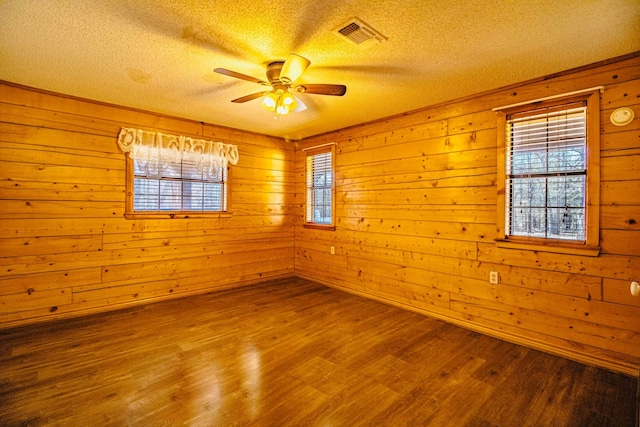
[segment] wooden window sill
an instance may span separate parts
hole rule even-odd
[[[333,231],[336,229],[335,225],[326,225],[310,223],[304,223],[303,226],[304,228],[315,229]]]
[[[192,212],[143,212],[125,213],[125,219],[178,219],[201,218],[229,218],[233,215],[229,212],[203,212],[196,211]]]
[[[511,249],[515,249],[545,252],[566,254],[586,256],[595,257],[599,256],[600,250],[600,246],[587,246],[583,244],[573,244],[568,242],[556,241],[556,240],[547,242],[521,241],[515,241],[503,239],[496,239],[495,242],[497,247]]]

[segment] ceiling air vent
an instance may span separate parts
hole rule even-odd
[[[382,41],[388,39],[358,18],[353,18],[336,30],[336,33],[343,38],[357,45],[362,48],[367,48]]]

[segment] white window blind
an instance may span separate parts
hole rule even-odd
[[[237,146],[225,143],[132,128],[122,128],[118,136],[118,145],[129,157],[133,163],[133,177],[127,172],[127,190],[131,197],[132,203],[127,203],[127,211],[148,213],[187,212],[227,212],[228,164],[237,164],[239,158]]]
[[[332,199],[333,183],[332,158],[332,151],[307,156],[306,160],[307,162],[306,169],[307,173],[306,180],[306,222],[320,224],[332,224],[332,209],[333,203]]]
[[[142,160],[134,159],[134,188],[133,203],[135,212],[150,211],[185,211],[222,212],[227,210],[226,202],[227,198],[226,167],[219,167],[214,171],[210,170],[205,175],[195,163],[184,161],[167,163],[167,167],[158,176],[149,174]]]
[[[586,237],[586,104],[581,102],[546,109],[511,115],[507,117],[506,200],[507,235],[583,241]]]

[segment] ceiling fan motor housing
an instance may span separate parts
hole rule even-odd
[[[286,85],[280,79],[280,75],[284,62],[285,61],[276,61],[268,64],[266,74],[269,82],[274,88],[278,85]]]

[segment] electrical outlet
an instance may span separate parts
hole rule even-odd
[[[335,248],[336,247],[332,246],[330,248],[330,253],[333,255],[335,255]]]
[[[490,271],[490,276],[489,280],[491,284],[495,284],[494,285],[499,283],[499,276],[498,272],[494,271]]]

